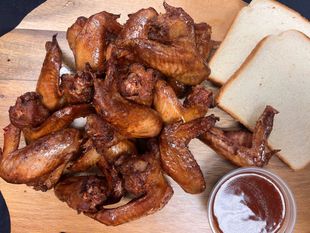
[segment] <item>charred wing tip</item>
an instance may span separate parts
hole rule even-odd
[[[52,41],[47,41],[45,45],[46,52],[47,51],[51,50],[54,46],[56,46],[58,47],[58,44],[57,37],[58,33],[54,34],[52,37]]]
[[[57,37],[58,33],[55,33],[52,37],[52,42],[57,42]]]
[[[266,112],[274,114],[278,114],[279,112],[279,111],[275,109],[275,108],[270,105],[267,105],[265,108],[265,112]]]

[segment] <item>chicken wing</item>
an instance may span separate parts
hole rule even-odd
[[[78,211],[78,213],[83,212],[97,212],[104,203],[108,198],[109,194],[106,180],[102,177],[92,175],[90,176],[75,176],[69,177],[58,183],[55,187],[54,192],[58,199],[62,201],[67,203],[69,207]]]
[[[75,119],[80,117],[84,117],[94,112],[94,110],[92,106],[88,104],[82,104],[80,105],[76,105],[68,106],[59,110],[55,112],[42,124],[38,127],[34,128],[30,128],[30,127],[23,128],[23,133],[27,142],[28,143],[29,143],[35,140],[51,133],[51,132],[55,132],[64,128],[68,127],[74,120]]]
[[[58,108],[63,104],[61,95],[59,91],[60,70],[62,62],[62,53],[58,44],[56,37],[58,35],[54,35],[52,41],[48,41],[45,46],[46,50],[46,55],[37,84],[36,88],[36,92],[40,94],[43,98],[42,101],[45,106],[50,110],[54,110]]]
[[[183,106],[177,97],[173,90],[166,82],[162,80],[158,80],[155,86],[154,106],[156,110],[160,115],[164,123],[169,124],[181,120],[187,122],[197,118],[202,117],[207,113],[208,109],[213,101],[213,96],[212,92],[202,87],[198,86],[194,87],[193,90],[185,100]]]
[[[193,120],[186,123],[178,122],[165,126],[160,136],[160,154],[163,170],[177,182],[186,192],[194,194],[204,191],[205,187],[205,181],[199,166],[188,148],[190,140],[208,131],[216,122],[217,118],[212,115],[210,116]]]
[[[152,105],[153,101],[154,94],[155,84],[158,79],[159,75],[155,70],[149,68],[147,69],[139,64],[132,64],[129,68],[128,75],[124,75],[119,81],[119,90],[121,95],[127,99],[135,102],[139,104],[145,105],[150,107]]]
[[[261,167],[267,164],[269,160],[273,155],[280,150],[276,150],[268,151],[267,142],[269,136],[272,131],[274,116],[279,112],[270,106],[267,106],[262,114],[258,120],[254,129],[253,134],[244,130],[232,131],[226,131],[219,128],[213,127],[209,130],[200,136],[199,139],[205,143],[210,147],[217,153],[225,158],[234,164],[238,166],[256,166]]]
[[[122,30],[122,26],[116,21],[119,17],[119,15],[115,15],[104,11],[91,16],[86,20],[83,18],[78,18],[76,22],[68,29],[67,33],[67,37],[70,47],[73,48],[73,53],[75,57],[76,70],[83,70],[86,63],[89,63],[92,68],[96,71],[103,71],[106,54],[106,51],[108,44],[115,40],[117,36],[120,32]]]
[[[65,74],[61,76],[61,81],[60,90],[66,104],[76,104],[87,103],[91,102],[93,97],[94,91],[93,84],[93,80],[95,76],[90,67],[90,66],[87,65],[85,69],[83,71],[79,71],[75,74]]]
[[[98,154],[99,158],[96,163],[101,171],[103,176],[75,176],[66,178],[58,184],[55,188],[55,193],[58,198],[62,201],[66,202],[68,206],[80,212],[89,213],[96,212],[101,209],[102,206],[119,202],[124,195],[124,191],[122,181],[113,165],[108,164],[104,157],[103,157],[96,152],[95,149],[91,149]]]
[[[146,9],[142,9],[132,14],[129,14],[128,17],[129,17],[118,37],[117,40],[119,43],[121,40],[128,39],[143,38],[147,38],[148,36],[148,26],[149,22],[155,18],[158,14],[155,9],[150,7]]]
[[[173,194],[173,191],[162,174],[160,164],[156,157],[158,156],[158,148],[142,156],[133,156],[125,161],[119,169],[124,179],[124,185],[127,191],[128,192],[133,194],[138,197],[123,206],[109,209],[104,208],[96,213],[86,213],[86,215],[106,225],[119,225],[124,223],[158,211],[165,206]]]
[[[4,139],[4,147],[0,154],[0,176],[6,181],[10,183],[21,184],[21,183],[33,186],[44,191],[52,187],[59,178],[59,166],[64,168],[63,164],[66,164],[79,149],[81,141],[80,140],[80,134],[78,130],[71,128],[66,129],[48,135],[23,148],[18,150],[20,135],[20,130],[11,124],[5,128]],[[42,177],[52,180],[53,182],[44,182]],[[58,173],[58,177],[54,176]],[[54,173],[52,177],[50,175]]]
[[[95,92],[94,99],[93,103],[96,109],[97,113],[107,121],[119,129],[120,133],[125,136],[134,138],[153,137],[159,134],[161,129],[162,123],[161,119],[157,112],[150,108],[145,106],[130,102],[122,97],[116,89],[116,84],[114,78],[116,68],[113,64],[109,64],[109,68],[107,72],[107,76],[105,80],[95,79],[94,83],[95,87]],[[111,63],[111,59],[108,61]]]
[[[15,105],[10,107],[9,112],[10,121],[12,124],[20,129],[22,129],[26,127],[37,127],[47,119],[49,115],[49,111],[48,110],[42,103],[42,97],[38,94],[35,92],[28,92],[17,98]]]
[[[164,6],[166,10],[166,14],[161,14],[156,17],[150,22],[149,29],[148,38],[138,38],[127,40],[123,40],[123,46],[132,47],[135,53],[144,63],[153,68],[158,70],[165,75],[176,80],[188,85],[196,85],[200,83],[208,77],[210,73],[210,69],[198,51],[195,38],[194,21],[182,8],[177,8],[170,6],[164,2]]]

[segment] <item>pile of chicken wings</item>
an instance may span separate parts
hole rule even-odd
[[[206,116],[209,107],[213,107],[213,92],[201,84],[211,74],[207,62],[214,45],[211,36],[211,27],[205,23],[196,24],[190,16],[181,8],[173,7],[164,2],[166,13],[159,14],[152,8],[142,9],[131,15],[124,26],[117,22],[119,16],[102,11],[88,18],[80,16],[67,31],[67,39],[75,59],[76,73],[60,74],[62,63],[62,54],[55,35],[46,45],[46,54],[35,92],[28,92],[17,98],[15,105],[9,108],[10,123],[4,130],[4,146],[0,153],[0,175],[6,182],[31,186],[37,190],[46,191],[53,188],[57,197],[70,207],[106,225],[118,225],[158,211],[165,206],[173,194],[173,190],[167,181],[164,174],[173,178],[187,193],[196,194],[204,191],[206,187],[204,178],[199,166],[188,148],[189,141],[197,137],[219,154],[238,166],[264,166],[277,151],[268,150],[267,140],[272,128],[276,110],[268,105],[258,120],[253,133],[245,130],[228,131],[215,126],[219,118],[213,115]],[[119,203],[124,196],[132,198],[128,203],[111,208],[107,205]],[[81,127],[74,126],[73,121],[82,117],[86,118],[86,124]],[[27,144],[24,148],[18,149],[22,132]]]

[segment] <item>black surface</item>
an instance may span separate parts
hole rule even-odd
[[[8,210],[4,199],[0,191],[0,233],[9,233],[10,231],[10,219]]]
[[[8,32],[16,27],[19,23],[29,12],[42,3],[46,1],[44,0],[0,0],[0,36]]]
[[[0,36],[6,33],[16,27],[23,18],[33,9],[45,1],[46,0],[0,0]],[[310,19],[310,0],[279,0],[279,1],[301,13],[306,18]],[[250,2],[252,0],[245,0],[246,2]]]

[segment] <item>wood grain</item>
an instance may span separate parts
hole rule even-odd
[[[69,233],[102,232],[151,233],[160,232],[164,233],[211,232],[207,219],[207,206],[208,196],[213,186],[224,174],[235,168],[199,141],[195,140],[190,143],[190,148],[201,167],[206,178],[207,188],[204,193],[197,195],[190,195],[185,193],[170,179],[175,192],[174,196],[165,208],[156,214],[116,227],[107,227],[82,215],[78,215],[63,203],[57,200],[52,191],[44,193],[35,191],[24,185],[12,185],[0,180],[0,189],[6,199],[11,214],[12,228],[13,233],[29,232],[34,233],[55,233],[64,232]],[[0,129],[8,124],[8,107],[14,104],[16,97],[27,91],[34,90],[45,54],[44,42],[51,39],[52,34],[58,33],[58,39],[65,57],[64,64],[72,67],[72,56],[65,39],[65,31],[79,15],[88,16],[98,11],[103,10],[122,14],[121,21],[124,22],[127,14],[143,7],[152,6],[162,11],[162,2],[157,0],[148,1],[142,0],[125,1],[122,5],[116,0],[104,1],[100,0],[88,1],[77,0],[73,1],[67,1],[55,0],[44,3],[28,15],[16,29],[0,38]],[[167,3],[184,7],[197,21],[206,21],[213,26],[213,38],[221,41],[238,10],[245,4],[239,0],[205,0],[190,1],[172,0]],[[310,166],[298,172],[294,172],[281,162],[278,158],[274,157],[267,168],[283,178],[289,185],[294,193],[297,203],[297,222],[295,232],[300,233],[310,232],[310,197]],[[220,110],[216,109],[211,111],[222,118],[220,125],[227,127],[236,126],[235,122],[226,114]],[[4,137],[0,134],[0,144],[2,145]]]

